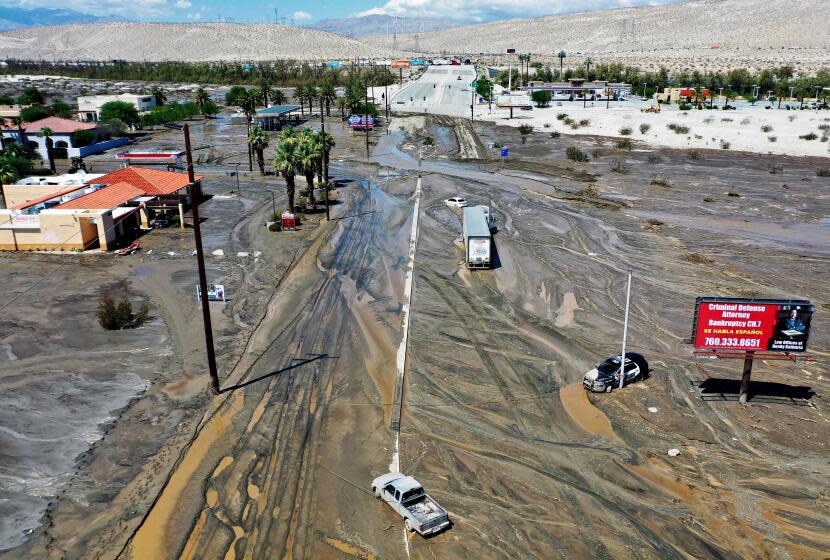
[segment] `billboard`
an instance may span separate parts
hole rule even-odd
[[[398,68],[409,68],[410,66],[410,61],[407,59],[395,59],[397,60],[392,60],[391,64],[391,68],[395,69]]]
[[[806,352],[814,306],[808,301],[702,297],[697,297],[692,334],[692,339],[695,349],[704,350],[725,350],[797,352]]]
[[[339,68],[341,65],[340,61],[331,61],[326,63],[326,66],[330,68]]]
[[[410,60],[410,65],[415,66],[421,66],[425,65],[425,61],[422,59],[414,59]]]
[[[361,115],[353,114],[348,117],[347,124],[349,128],[356,129],[363,129],[367,128],[372,129],[375,124],[374,117],[371,115]]]

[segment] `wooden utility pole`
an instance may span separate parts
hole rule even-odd
[[[749,394],[749,387],[753,363],[754,351],[747,351],[744,363],[739,398],[739,402],[743,404],[747,402]]]
[[[367,161],[370,157],[369,136],[369,119],[368,104],[369,106],[368,97],[368,86],[365,89],[365,106],[364,108],[365,112],[364,119],[365,117],[364,124],[366,145]]]
[[[186,160],[189,184],[188,189],[191,200],[191,204],[199,279],[200,295],[202,310],[209,371],[211,379],[211,386],[213,394],[219,394],[220,390],[215,356],[209,304],[207,293],[207,285],[198,209],[198,200],[201,194],[201,188],[197,193],[188,125],[184,124],[183,128],[186,156]]]
[[[329,200],[329,188],[328,184],[329,180],[328,171],[328,149],[326,145],[326,137],[323,113],[323,99],[321,95],[320,101],[321,119],[321,139],[322,145],[321,162],[321,166],[323,170],[323,182],[326,216],[326,220],[330,221]]]

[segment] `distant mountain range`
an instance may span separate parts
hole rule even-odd
[[[69,9],[34,8],[30,9],[0,6],[0,32],[24,27],[82,23],[89,23],[103,21],[103,18]]]
[[[362,37],[376,35],[394,35],[396,28],[398,34],[437,31],[459,27],[469,22],[444,18],[422,18],[398,17],[383,15],[367,15],[367,16],[332,19],[323,19],[307,27],[351,37]]]

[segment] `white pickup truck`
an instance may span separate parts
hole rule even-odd
[[[419,482],[411,476],[406,476],[400,473],[388,473],[373,480],[371,489],[376,498],[384,500],[405,519],[405,526],[408,531],[416,531],[423,536],[431,535],[440,531],[449,526],[448,512],[438,505],[425,491]]]

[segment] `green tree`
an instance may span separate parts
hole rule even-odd
[[[267,134],[260,126],[254,126],[251,130],[248,137],[248,142],[250,146],[256,154],[258,166],[259,166],[261,176],[265,176],[264,151],[268,146],[269,142]]]
[[[256,98],[262,101],[264,107],[268,108],[269,100],[273,97],[274,89],[271,85],[267,80],[263,79],[255,91]]]
[[[23,105],[42,104],[46,101],[44,95],[34,86],[27,86],[17,98],[17,103]]]
[[[287,100],[287,96],[283,91],[278,89],[274,89],[271,95],[271,100],[274,105],[284,105]]]
[[[225,95],[225,101],[227,106],[239,106],[239,101],[245,94],[246,96],[248,91],[245,87],[237,85],[233,85]]]
[[[198,106],[203,115],[205,114],[205,108],[207,104],[211,103],[210,97],[207,91],[204,87],[199,87],[193,92],[192,97],[193,102]]]
[[[287,208],[290,213],[295,211],[294,199],[295,197],[295,177],[300,169],[300,165],[298,155],[298,140],[291,126],[284,128],[280,136],[273,163],[274,169],[281,172],[286,182]]]
[[[331,104],[337,100],[336,88],[332,82],[324,82],[319,89],[319,97],[322,98],[325,104],[326,116],[330,116],[330,112]]]
[[[25,108],[20,111],[20,116],[24,122],[33,122],[49,117],[50,115],[49,111],[43,107],[39,106],[34,106]]]
[[[551,92],[547,90],[534,90],[531,94],[531,99],[539,108],[543,107],[547,107],[551,100],[552,96]]]
[[[99,115],[99,120],[105,123],[114,120],[119,120],[125,125],[132,128],[140,125],[140,119],[137,108],[131,103],[124,101],[111,101],[102,105]]]
[[[329,186],[329,165],[330,153],[336,144],[333,136],[327,132],[317,131],[315,134],[315,144],[320,154],[320,158],[322,162],[323,174],[323,185],[325,197],[326,212],[327,220],[329,216],[329,200],[328,196]]]
[[[47,154],[48,163],[50,169],[53,174],[56,172],[53,149],[53,141],[52,136],[54,135],[54,131],[50,128],[46,127],[42,127],[38,132],[38,136],[45,137],[45,141]]]
[[[238,103],[246,118],[247,134],[250,137],[253,116],[256,114],[257,100],[256,94],[252,91],[248,91],[238,99]],[[250,144],[248,144],[249,171],[252,171],[252,149]]]
[[[563,67],[563,62],[567,55],[565,51],[561,50],[557,55],[560,61],[560,76],[564,74]]]
[[[299,135],[299,143],[297,149],[297,155],[300,172],[304,175],[307,183],[308,199],[309,204],[312,210],[316,210],[316,199],[314,193],[314,181],[315,175],[321,163],[320,152],[317,148],[315,139],[313,133],[310,128],[303,128]]]
[[[151,89],[151,94],[154,98],[157,106],[163,106],[167,101],[167,96],[166,92],[161,86],[156,86]]]
[[[86,130],[81,129],[74,131],[71,135],[71,146],[78,148],[88,146],[94,142],[96,138],[96,134],[90,130]]]
[[[52,104],[51,109],[52,112],[55,116],[66,119],[71,119],[73,116],[73,111],[71,106],[67,103],[59,101]]]

